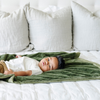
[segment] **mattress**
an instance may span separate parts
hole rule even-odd
[[[61,82],[45,84],[41,83],[37,84],[21,84],[9,83],[2,81],[0,81],[0,100],[100,100],[100,80],[87,80],[89,81],[85,81],[67,82]],[[100,51],[81,51],[81,53],[80,58],[84,58],[84,59],[92,61],[100,64]],[[34,51],[28,52],[25,51],[16,53],[17,54],[23,55],[24,54],[29,54],[36,53],[36,51]],[[70,51],[73,52],[78,52],[76,51]]]

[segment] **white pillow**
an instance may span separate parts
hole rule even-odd
[[[24,49],[29,45],[28,30],[28,24],[26,19],[25,16],[23,8],[20,9],[12,13],[8,13],[0,11],[0,52],[16,52],[20,51]]]
[[[76,50],[100,50],[100,11],[99,11],[95,13],[93,13],[87,10],[87,9],[75,2],[72,2],[71,4],[73,15],[73,28],[74,40],[73,44],[74,42],[74,46]]]
[[[58,10],[62,9],[62,7],[55,6],[53,5],[49,5],[48,7],[43,10],[43,12],[50,13],[54,12]]]
[[[30,41],[34,46],[35,50],[39,50],[54,51],[59,51],[70,50],[71,48],[72,41],[71,26],[71,9],[69,8],[64,8],[60,10],[59,10],[56,12],[49,14],[46,13],[35,9],[34,8],[30,8],[28,4],[27,7],[25,7],[26,16],[29,24],[30,36]]]

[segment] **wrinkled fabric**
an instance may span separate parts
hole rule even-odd
[[[0,74],[0,79],[5,81],[8,82],[12,82],[21,84],[22,83],[48,83],[53,82],[70,81],[74,81],[85,80],[96,79],[100,79],[100,65],[96,63],[92,62],[79,58],[80,53],[74,53],[58,52],[53,52],[49,53],[39,53],[35,54],[27,55],[26,56],[33,58],[39,61],[43,58],[46,57],[55,56],[59,55],[63,57],[65,61],[65,67],[64,69],[60,69],[44,72],[44,73],[40,75],[24,76],[19,76],[15,77],[12,73],[12,75],[6,75]],[[3,55],[2,56],[1,54],[0,59],[7,60],[12,59],[16,56],[15,55],[7,54]]]

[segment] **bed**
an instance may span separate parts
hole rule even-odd
[[[67,81],[60,82],[46,83],[48,84],[43,83],[33,84],[21,84],[9,83],[2,81],[0,81],[0,99],[3,100],[7,100],[9,99],[14,100],[12,99],[19,100],[29,100],[27,99],[34,100],[68,100],[66,99],[71,100],[99,100],[100,96],[100,80],[90,80],[88,81],[82,81],[70,82],[72,81],[66,82]],[[100,56],[99,58],[100,52],[98,51],[91,51],[89,52],[85,51],[81,51],[81,56],[79,57],[84,58],[84,57],[88,60],[95,61],[93,62],[100,63]],[[27,53],[29,52],[24,52]],[[33,53],[32,51],[31,53]]]
[[[70,33],[73,31],[73,33],[74,39],[71,35],[73,34],[67,34],[67,37],[66,34],[64,39],[64,35],[63,37],[63,41],[65,39],[65,43],[61,42],[61,46],[57,47],[52,42],[48,40],[49,42],[49,46],[46,44],[47,40],[45,40],[45,43],[39,37],[39,39],[42,44],[38,44],[37,40],[38,36],[34,37],[30,32],[30,36],[37,39],[33,42],[31,37],[30,40],[33,44],[35,41],[35,45],[31,44],[29,44],[29,40],[25,37],[23,37],[24,35],[25,34],[19,35],[17,35],[18,37],[22,36],[24,39],[21,43],[20,41],[19,44],[23,43],[23,47],[21,46],[16,44],[14,44],[18,46],[15,49],[15,46],[9,44],[10,48],[8,46],[9,41],[4,42],[7,44],[0,44],[0,47],[4,46],[8,48],[6,48],[0,49],[0,55],[9,53],[10,54],[24,55],[25,54],[34,54],[40,52],[53,52],[57,51],[58,52],[62,51],[70,53],[75,52],[80,52],[80,58],[81,58],[100,64],[100,48],[99,43],[100,45],[99,36],[99,18],[95,19],[97,18],[91,17],[88,13],[92,12],[95,17],[95,15],[99,16],[100,2],[99,0],[73,0],[77,3],[75,3],[71,5],[71,0],[38,0],[40,1],[34,0],[23,0],[25,1],[19,0],[8,0],[10,1],[4,0],[0,0],[0,10],[9,13],[15,11],[21,7],[29,5],[29,1],[30,3],[30,7],[46,12],[49,14],[63,8],[63,7],[67,7],[67,14],[73,14],[73,21],[76,23],[71,23],[72,20],[70,16],[68,18],[67,16],[68,28],[67,30],[63,28],[61,29],[64,29],[64,32],[67,31]],[[29,100],[79,100],[100,100],[100,80],[77,81],[64,81],[60,82],[42,83],[32,84],[30,83],[26,84],[22,84],[10,83],[0,80],[0,100]],[[44,32],[43,27],[37,26],[39,27],[35,27],[36,29],[38,28]],[[82,16],[77,9],[78,8],[82,9],[79,11],[83,11]],[[15,37],[12,36],[9,38],[17,41]],[[46,34],[45,36],[49,37],[51,41],[52,39],[53,38]],[[49,32],[55,32],[55,30],[56,29],[52,30],[49,30]],[[88,26],[86,22],[90,20],[89,19],[91,19]],[[62,41],[61,38],[61,34],[58,38]],[[39,24],[42,26],[47,27],[43,24]],[[57,29],[62,27],[58,25]],[[82,25],[86,24],[83,29]],[[62,11],[56,16],[58,17]],[[15,27],[19,28],[21,32],[22,30],[17,26]],[[25,25],[26,23],[31,20],[29,20],[25,22]],[[47,46],[43,48],[44,44],[46,45]],[[16,32],[18,29],[16,30],[14,35],[16,35]],[[38,33],[41,31],[34,31]],[[72,41],[73,42],[73,46],[71,46]],[[84,37],[84,31],[85,32],[85,36],[87,37]],[[65,14],[61,14],[65,16],[67,15]],[[27,18],[30,18],[27,14]],[[91,27],[88,27],[90,23]],[[27,24],[26,26],[24,25],[23,27],[27,27]],[[31,32],[33,32],[33,29],[31,29]],[[9,35],[5,35],[6,38]],[[82,36],[84,38],[78,38]],[[34,24],[38,25],[37,22]],[[52,22],[51,25],[50,27],[52,28]],[[80,26],[80,22],[82,22],[82,23]],[[28,32],[26,31],[28,30],[24,31],[22,32]],[[91,42],[92,40],[96,42]],[[88,40],[87,36],[88,37],[90,38]],[[0,27],[0,31],[1,33],[1,29]],[[83,31],[79,31],[79,29],[81,30]],[[8,32],[9,34],[12,32]],[[67,41],[67,45],[66,47],[66,43]],[[56,31],[57,33],[59,30]],[[12,40],[10,43],[13,42]],[[58,40],[57,43],[59,44]],[[26,10],[26,9],[27,8],[23,9]],[[93,21],[96,20],[96,22]],[[60,24],[63,25],[63,23]],[[46,32],[48,32],[47,29]],[[21,34],[20,31],[19,34]],[[85,10],[83,9],[86,8]],[[78,14],[79,16],[76,15]],[[76,22],[78,21],[79,23]],[[48,25],[46,22],[45,23]],[[53,24],[56,25],[58,24]],[[29,45],[26,44],[28,43]]]

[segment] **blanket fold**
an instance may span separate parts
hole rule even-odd
[[[80,53],[79,52],[77,53],[73,52],[75,53],[58,52],[54,52],[44,53],[41,52],[39,53],[27,55],[23,55],[23,56],[27,56],[31,58],[33,58],[39,61],[43,58],[46,57],[57,56],[59,55],[63,57],[65,61],[65,67],[64,69],[60,69],[44,72],[44,73],[39,75],[25,76],[19,76],[15,77],[15,75],[5,75],[1,73],[0,74],[0,80],[2,80],[8,82],[21,84],[24,83],[47,83],[54,82],[71,81],[76,81],[89,80],[93,80],[100,79],[100,65],[96,63],[92,62],[82,59],[79,58]],[[9,61],[11,59],[15,59],[15,56],[17,55],[11,54],[5,54],[0,56],[0,60],[5,60]]]

